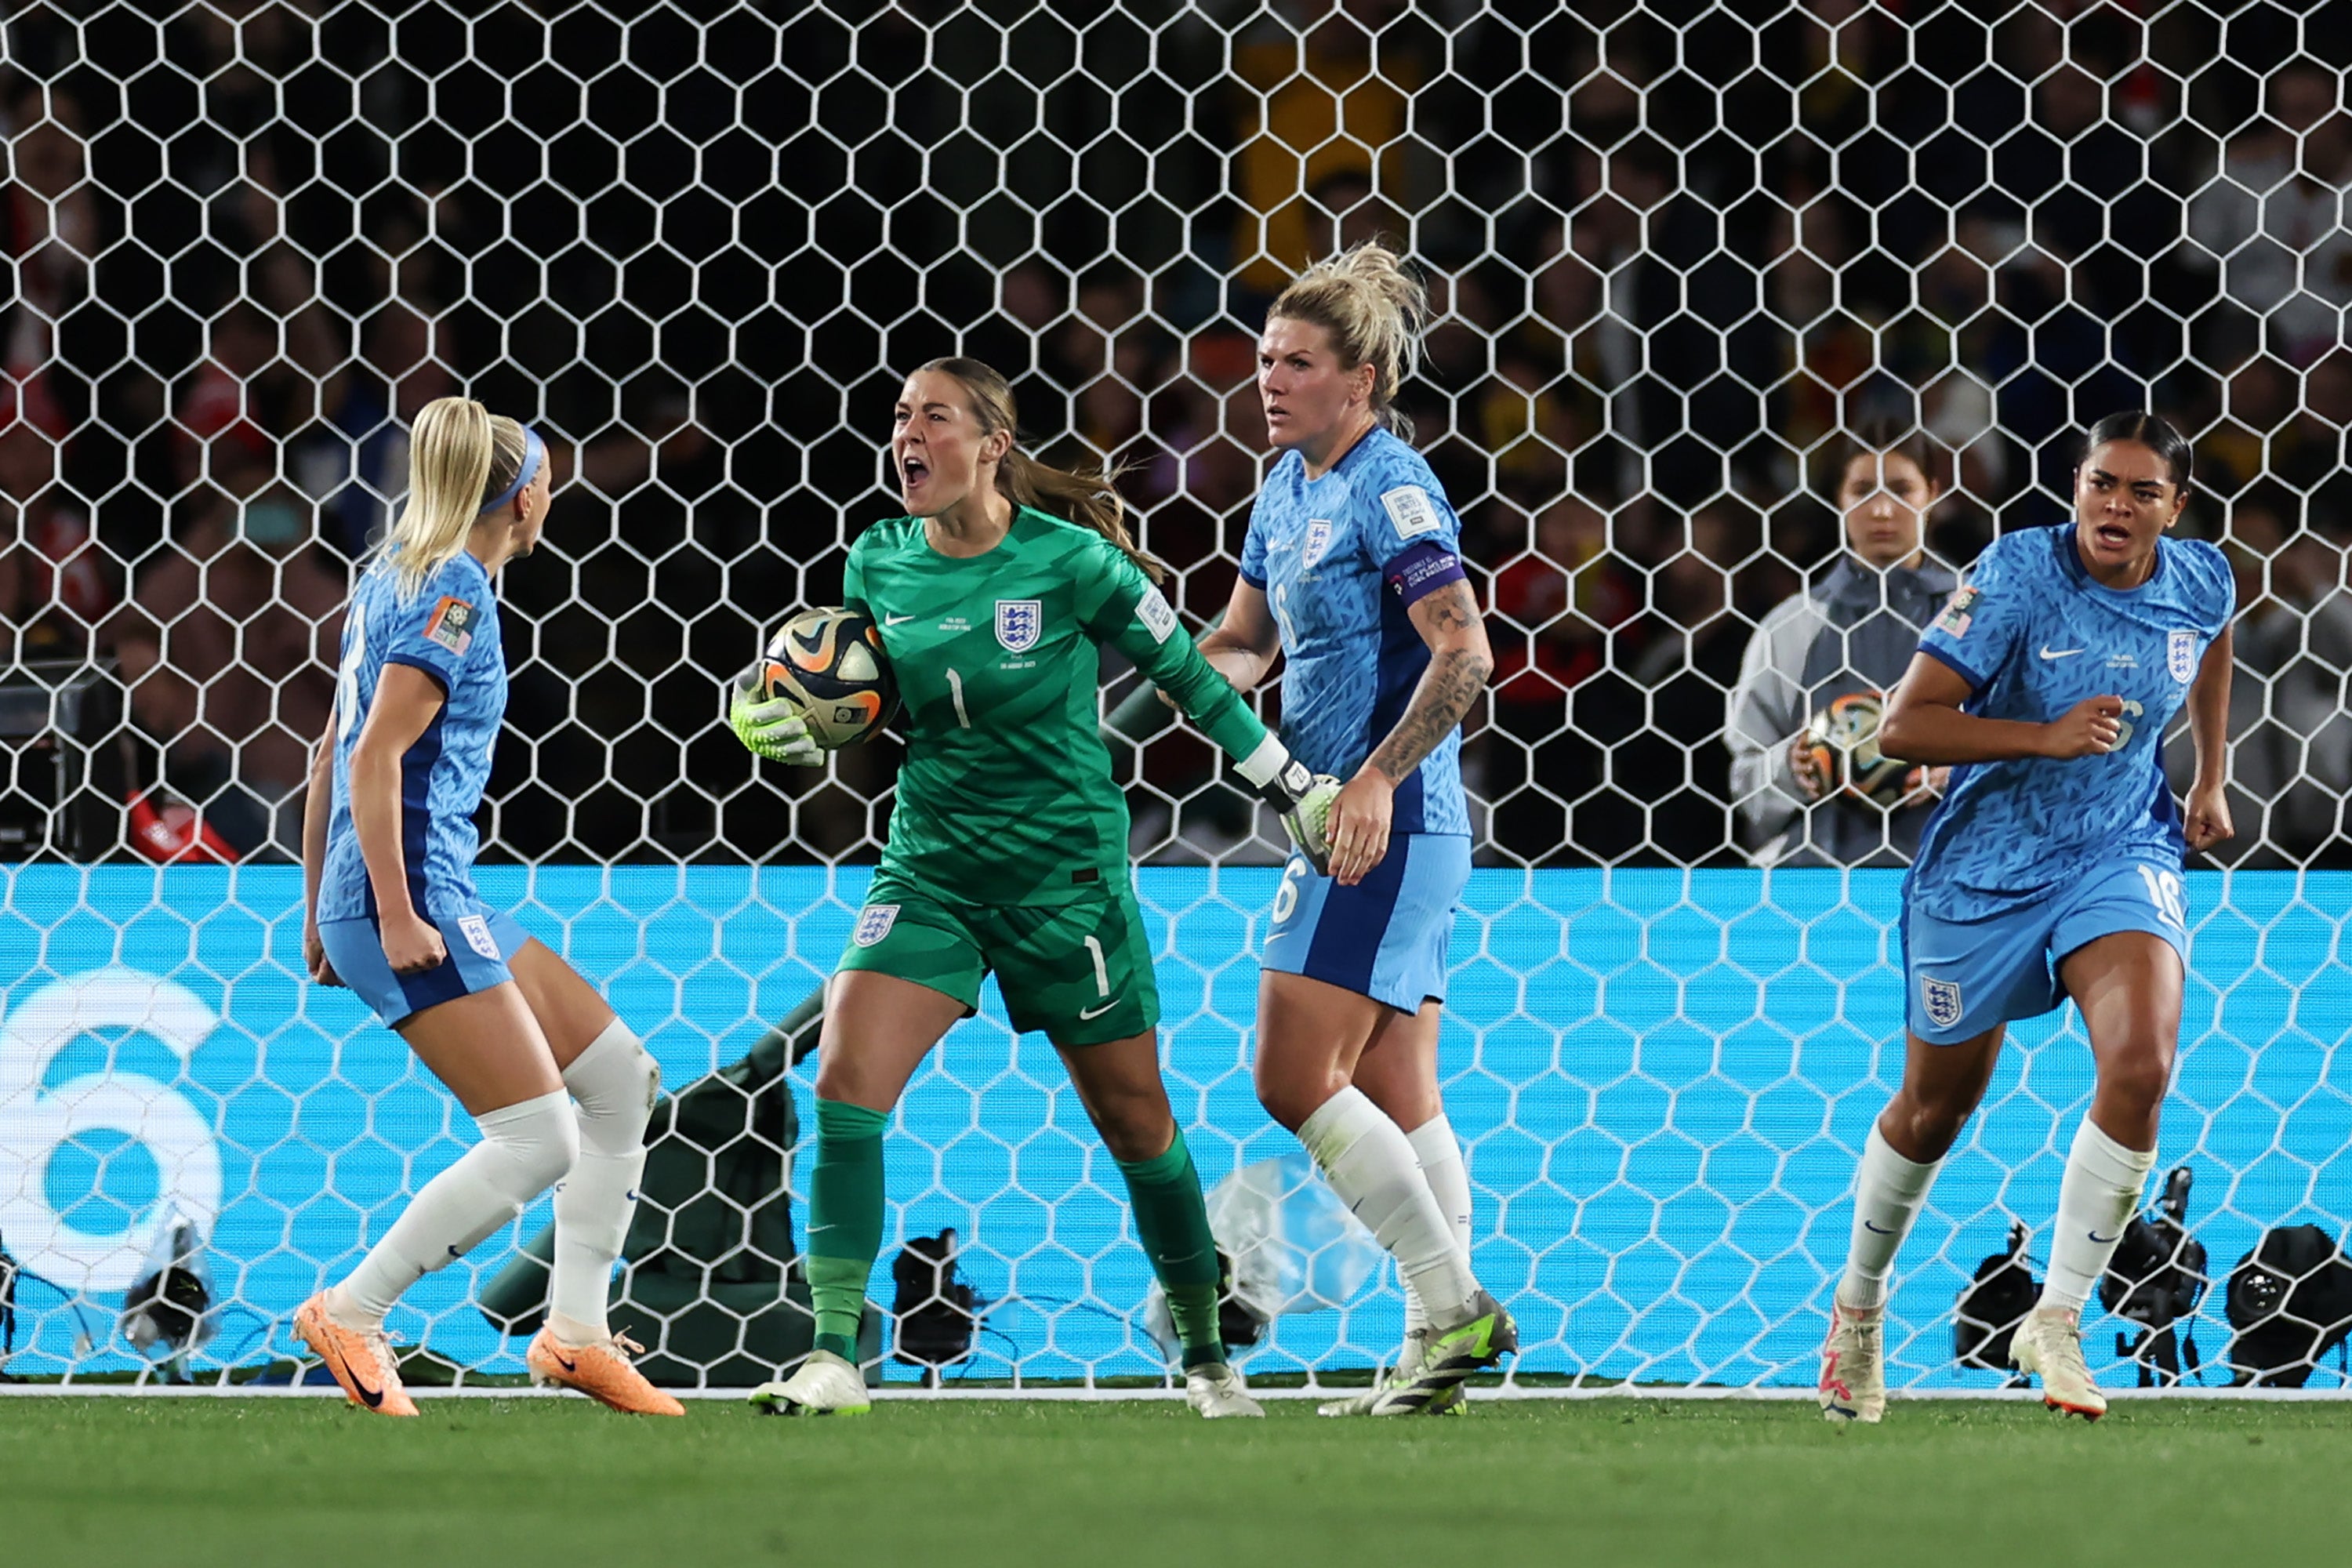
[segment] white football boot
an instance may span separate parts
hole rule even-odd
[[[2066,1309],[2036,1309],[2029,1312],[2013,1334],[2010,1361],[2019,1371],[2041,1376],[2044,1403],[2050,1408],[2095,1421],[2106,1412],[2107,1401],[2092,1379],[2082,1353],[2079,1313]]]
[[[1376,1401],[1391,1383],[1413,1377],[1426,1357],[1428,1332],[1425,1329],[1408,1332],[1394,1367],[1377,1370],[1372,1386],[1354,1395],[1325,1402],[1317,1407],[1319,1416],[1342,1417],[1371,1415]],[[1454,1415],[1466,1413],[1466,1385],[1458,1384],[1433,1398],[1429,1414]]]
[[[1243,1375],[1224,1363],[1208,1363],[1191,1368],[1185,1374],[1186,1403],[1205,1419],[1264,1417],[1264,1407],[1249,1396]]]
[[[1833,1300],[1831,1327],[1824,1347],[1818,1384],[1819,1403],[1825,1417],[1834,1422],[1880,1423],[1885,1409],[1884,1355],[1884,1308],[1856,1310]]]
[[[765,1384],[751,1392],[748,1402],[761,1414],[787,1415],[863,1415],[871,1410],[871,1396],[856,1365],[839,1356],[823,1350],[814,1351],[788,1380]]]

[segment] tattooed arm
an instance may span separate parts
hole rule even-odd
[[[1399,721],[1335,800],[1329,821],[1332,876],[1346,886],[1360,882],[1384,857],[1391,828],[1393,790],[1460,724],[1485,687],[1493,668],[1492,652],[1470,584],[1458,579],[1425,595],[1412,605],[1407,614],[1431,651],[1431,659]]]

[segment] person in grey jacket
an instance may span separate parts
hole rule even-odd
[[[1899,801],[1891,807],[1832,789],[1802,741],[1811,716],[1851,691],[1891,691],[1916,650],[1919,635],[1958,586],[1954,573],[1926,556],[1925,524],[1944,487],[1924,435],[1874,423],[1850,436],[1831,474],[1848,549],[1818,582],[1769,611],[1750,638],[1728,706],[1725,740],[1732,754],[1731,787],[1752,860],[1759,866],[1907,866],[1948,770],[1912,770]]]

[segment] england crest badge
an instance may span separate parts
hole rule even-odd
[[[2176,630],[2169,633],[2168,647],[2168,666],[2170,673],[2177,682],[2189,685],[2195,677],[2198,658],[2195,632],[2187,630]]]
[[[890,931],[899,910],[898,904],[867,906],[862,909],[853,932],[852,941],[860,947],[871,947],[882,941]]]
[[[1961,990],[1958,984],[1923,976],[1921,982],[1924,1009],[1930,1023],[1939,1029],[1948,1029],[1958,1024],[1963,1013]]]
[[[1017,654],[1027,652],[1037,644],[1042,634],[1042,611],[1040,600],[997,600],[995,607],[994,627],[997,639],[1007,651]]]
[[[1318,565],[1327,553],[1330,544],[1334,525],[1328,520],[1316,519],[1308,521],[1301,551],[1301,564],[1304,569],[1311,570]]]

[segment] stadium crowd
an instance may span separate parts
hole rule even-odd
[[[1465,524],[1499,659],[1489,710],[1473,721],[1472,791],[1483,801],[1481,858],[1498,864],[1747,864],[1772,826],[1734,786],[1728,706],[1757,627],[1843,553],[1830,493],[1840,435],[1877,420],[1923,429],[1940,492],[1925,546],[1962,570],[1995,531],[2055,520],[2070,433],[2116,407],[2156,405],[2197,436],[2200,493],[2186,526],[2226,543],[2239,574],[2239,864],[2343,862],[2352,786],[2352,119],[2344,112],[2344,61],[2241,28],[2263,72],[2187,74],[2139,58],[2139,31],[2095,5],[1916,39],[1890,8],[1827,0],[1759,33],[1616,27],[1604,37],[1570,9],[1350,0],[1307,31],[1305,46],[1216,4],[1162,28],[1024,26],[1009,58],[996,23],[878,5],[856,22],[738,15],[698,44],[689,28],[641,27],[605,72],[555,68],[614,56],[597,26],[501,17],[468,30],[450,12],[391,24],[356,6],[192,8],[143,45],[29,15],[11,23],[0,375],[0,683],[97,660],[121,695],[97,734],[5,738],[20,816],[44,801],[43,748],[79,747],[93,790],[115,806],[158,785],[205,808],[224,853],[285,855],[308,742],[332,697],[339,605],[352,565],[397,503],[404,422],[425,401],[456,388],[539,414],[564,489],[553,545],[570,570],[515,583],[516,728],[491,788],[493,852],[604,858],[853,858],[879,843],[869,800],[887,780],[887,744],[813,785],[754,778],[715,722],[714,683],[743,661],[755,626],[837,591],[842,552],[889,502],[875,486],[896,368],[955,346],[1004,367],[1037,446],[1123,463],[1146,544],[1196,625],[1229,593],[1263,452],[1253,331],[1286,268],[1373,232],[1409,235],[1443,312],[1405,406]],[[1139,849],[1163,858],[1229,848],[1251,824],[1197,741],[1165,732],[1135,748]],[[2175,19],[2149,34],[2151,58],[2193,55],[2195,25]],[[504,82],[478,123],[447,115],[472,84]],[[1506,139],[1489,126],[1559,120],[1566,134]],[[331,62],[391,61],[353,88]]]

